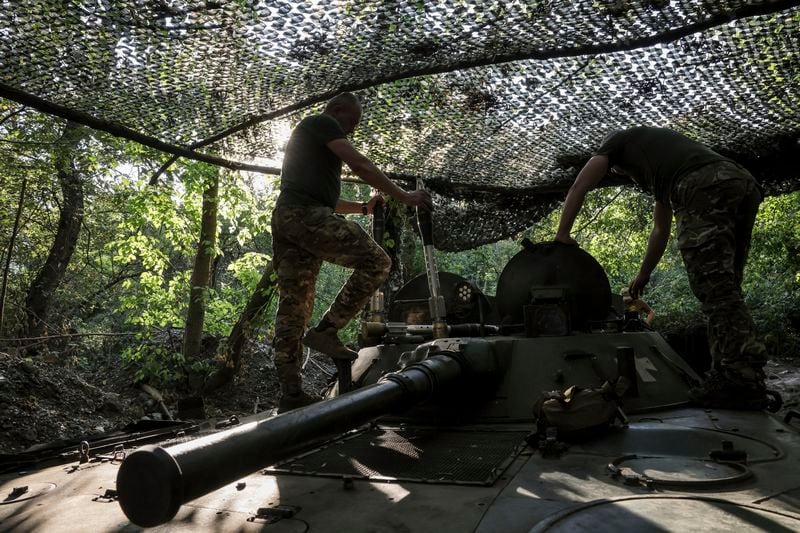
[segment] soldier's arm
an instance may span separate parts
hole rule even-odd
[[[425,191],[405,191],[395,184],[365,156],[353,147],[349,140],[345,138],[340,138],[328,142],[326,146],[337,156],[349,166],[351,170],[368,184],[388,194],[401,202],[413,207],[432,208],[431,196]]]
[[[334,211],[338,214],[363,214],[363,205],[361,202],[357,202],[339,199],[341,200],[338,200]]]
[[[351,214],[372,215],[377,204],[385,205],[384,197],[379,193],[372,196],[368,202],[357,202],[339,199],[337,203],[335,212],[339,214]]]
[[[630,293],[633,298],[638,298],[642,293],[645,286],[649,281],[650,275],[662,257],[668,241],[670,233],[672,218],[672,209],[659,201],[656,201],[654,211],[654,226],[649,238],[646,252],[638,275],[631,284],[629,288]]]
[[[608,170],[608,157],[604,155],[596,155],[589,160],[580,172],[568,192],[562,212],[557,233],[554,240],[568,244],[578,244],[570,235],[575,219],[583,204],[587,192],[595,187],[606,174]]]
[[[373,215],[376,204],[380,203],[382,205],[384,204],[384,200],[381,194],[376,194],[367,202],[358,202],[339,199],[335,208],[335,212],[339,214],[350,214]]]
[[[651,307],[647,314],[647,316],[645,320],[645,322],[648,326],[652,326],[655,316],[655,312],[654,312]]]
[[[647,303],[642,300],[638,300],[641,312],[648,314],[644,322],[649,326],[651,326],[654,320],[655,316],[655,312]]]

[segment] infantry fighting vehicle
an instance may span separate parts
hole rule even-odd
[[[324,402],[278,415],[264,414],[225,429],[196,431],[197,426],[177,426],[166,441],[163,427],[127,436],[124,445],[110,440],[83,444],[81,451],[60,456],[74,462],[3,475],[0,499],[0,529],[20,531],[131,531],[150,526],[162,531],[386,532],[690,531],[800,530],[800,434],[792,412],[783,421],[765,411],[732,411],[691,407],[686,392],[700,377],[659,335],[625,319],[599,263],[577,247],[528,243],[504,268],[493,300],[458,275],[435,272],[429,236],[425,237],[428,272],[401,289],[383,316],[378,306],[363,331],[367,344],[348,373],[344,371]],[[628,384],[617,404],[620,421],[573,434],[535,420],[534,405],[542,392],[608,384]],[[163,439],[153,445],[138,446],[148,440]],[[562,420],[571,420],[568,407]]]

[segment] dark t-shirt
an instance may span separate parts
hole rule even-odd
[[[702,144],[674,131],[665,128],[637,127],[613,133],[606,137],[596,154],[609,156],[609,166],[616,166],[645,191],[652,193],[658,201],[670,206],[670,195],[673,188],[682,175],[710,163],[730,160],[713,151]]]
[[[339,124],[331,115],[320,114],[304,118],[293,131],[286,147],[281,174],[281,191],[276,205],[301,207],[310,206],[326,206],[335,209],[340,194],[342,161],[326,145],[329,141],[347,137]]]

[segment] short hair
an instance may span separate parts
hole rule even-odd
[[[361,103],[358,97],[354,93],[348,92],[342,92],[329,100],[326,105],[325,110],[326,112],[349,108],[354,108],[361,109]]]

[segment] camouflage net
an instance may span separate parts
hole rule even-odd
[[[646,124],[675,128],[745,163],[773,194],[799,188],[797,157],[800,125],[800,1],[583,0],[573,1],[382,0],[268,1],[93,0],[89,1],[0,0],[0,95],[176,153],[188,149],[232,159],[279,159],[286,134],[294,123],[340,90],[357,90],[366,102],[366,113],[353,141],[397,179],[423,178],[438,202],[435,222],[439,247],[454,250],[496,240],[525,229],[555,206],[585,160],[608,130]]]

